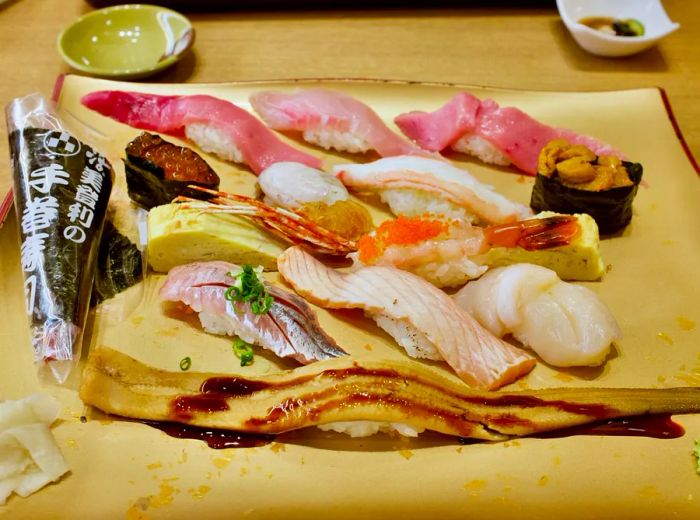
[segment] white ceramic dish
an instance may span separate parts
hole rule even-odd
[[[562,20],[578,44],[587,51],[596,55],[608,57],[621,57],[638,53],[651,47],[662,38],[678,29],[680,25],[671,21],[666,13],[660,0],[557,0],[557,6]],[[645,34],[641,36],[630,37],[612,36],[578,23],[581,19],[590,16],[609,16],[615,18],[633,18],[638,20],[645,26]]]

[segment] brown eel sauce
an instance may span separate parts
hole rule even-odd
[[[608,419],[616,410],[606,405],[569,402],[561,400],[547,400],[531,396],[519,395],[502,395],[469,397],[441,388],[439,389],[468,403],[505,407],[531,408],[541,406],[554,407],[562,411],[591,417],[598,422],[550,432],[537,433],[529,436],[540,438],[550,438],[577,435],[615,435],[642,436],[665,439],[681,437],[684,433],[683,428],[672,421],[669,414],[650,415]],[[192,419],[194,412],[212,413],[229,409],[228,399],[250,395],[269,388],[284,388],[302,384],[318,376],[314,374],[286,381],[274,382],[257,381],[240,377],[213,377],[204,381],[199,394],[178,396],[172,401],[171,410],[174,420],[186,422]],[[251,447],[266,444],[275,439],[274,434],[258,434],[199,427],[176,422],[142,421],[174,437],[204,440],[211,448]],[[415,380],[423,385],[438,388],[433,383],[415,377],[403,375],[392,369],[369,369],[356,365],[350,368],[327,370],[319,375],[333,379],[343,379],[350,376],[367,376],[388,379]],[[420,406],[399,399],[368,393],[360,393],[349,396],[342,401],[363,402],[393,401],[392,405],[426,415],[440,413],[446,421],[459,425],[465,421],[459,414],[449,418],[436,407]],[[296,407],[309,405],[321,395],[309,394],[270,411],[266,417],[249,419],[248,424],[254,427],[271,424],[282,418]],[[505,411],[488,418],[492,423],[508,426],[530,422]],[[307,408],[308,414],[315,415],[321,413],[323,409],[343,404],[335,399],[321,406]],[[465,444],[482,441],[458,437],[460,443]],[[323,394],[333,390],[327,389]]]

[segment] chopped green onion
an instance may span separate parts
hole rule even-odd
[[[240,366],[245,366],[253,363],[254,353],[251,345],[239,338],[238,338],[233,341],[232,348],[234,353],[241,361]]]
[[[700,476],[700,438],[695,440],[694,445],[693,453],[696,459],[696,471]]]
[[[192,362],[190,357],[184,357],[180,362],[179,366],[182,371],[188,371],[191,366]]]
[[[273,300],[258,277],[262,270],[254,270],[251,265],[244,265],[241,271],[235,274],[232,272],[228,273],[234,280],[233,285],[229,286],[225,293],[225,298],[232,302],[245,302],[249,303],[253,313],[257,315],[261,315],[269,312]]]

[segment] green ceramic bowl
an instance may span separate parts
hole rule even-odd
[[[94,11],[83,16],[63,31],[58,37],[58,49],[65,61],[72,67],[80,71],[97,76],[130,79],[148,76],[175,63],[194,43],[194,30],[188,19],[175,11],[151,5],[132,4],[111,7]]]

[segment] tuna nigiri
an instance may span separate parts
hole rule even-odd
[[[300,89],[293,92],[265,91],[254,94],[250,98],[251,105],[264,121],[274,130],[302,132],[305,140],[324,148],[357,153],[375,151],[383,157],[410,154],[426,155],[426,152],[392,131],[370,107],[346,94],[323,89]]]
[[[97,91],[84,96],[81,101],[83,105],[103,115],[136,128],[180,136],[185,135],[207,152],[211,152],[229,161],[246,164],[257,174],[270,165],[282,161],[295,161],[317,168],[321,166],[320,159],[296,149],[283,142],[261,122],[249,113],[228,101],[205,95],[170,96],[120,91]]]
[[[621,330],[607,307],[591,289],[561,281],[553,270],[530,264],[517,264],[491,270],[480,279],[468,284],[454,296],[456,302],[497,337],[510,333],[524,345],[531,347],[544,361],[556,367],[599,365],[604,362],[613,341],[621,339]]]
[[[460,169],[446,162],[422,157],[400,156],[381,159],[372,163],[339,165],[334,167],[334,172],[344,185],[355,191],[377,193],[387,202],[394,214],[417,215],[427,213],[440,214],[453,218],[489,224],[512,222],[529,216],[533,213],[526,206],[513,202],[497,192],[490,186],[481,183],[465,170]]]
[[[537,174],[537,161],[540,150],[549,142],[556,139],[565,139],[574,144],[584,144],[600,155],[623,156],[608,145],[594,138],[576,133],[570,130],[551,127],[536,120],[516,107],[501,107],[491,99],[481,101],[470,93],[462,92],[453,97],[449,102],[434,112],[414,111],[397,116],[394,121],[404,134],[428,151],[440,151],[450,147],[456,151],[476,156],[485,162],[503,165],[511,164],[531,175]]]
[[[396,340],[412,356],[446,361],[462,379],[475,386],[491,389],[507,384],[533,369],[535,362],[531,356],[493,336],[443,292],[415,275],[392,267],[366,267],[350,273],[343,273],[327,267],[299,247],[291,247],[278,258],[278,270],[297,292],[316,304],[329,308],[361,308]]]
[[[240,272],[240,267],[226,262],[214,261],[188,264],[172,269],[160,291],[162,300],[182,302],[198,313],[203,329],[216,334],[236,335],[246,342],[262,346],[281,357],[290,357],[304,364],[319,360],[347,355],[321,328],[313,311],[304,300],[293,294],[270,285],[265,287],[273,299],[268,314],[255,314],[249,302],[232,302],[225,297],[226,290],[235,282],[232,273]]]

